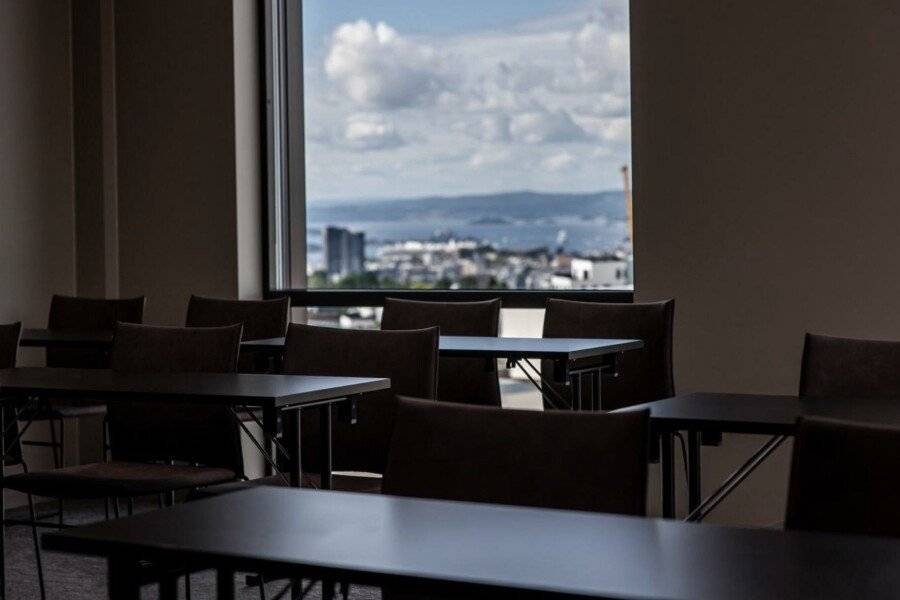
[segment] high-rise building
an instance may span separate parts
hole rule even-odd
[[[344,228],[330,226],[325,229],[324,238],[325,262],[327,274],[331,276],[344,276],[365,272],[365,232],[352,232]]]

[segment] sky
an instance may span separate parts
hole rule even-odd
[[[628,1],[621,0],[304,0],[304,75],[307,146],[307,196],[310,201],[476,194],[528,189],[547,192],[588,192],[621,188],[620,166],[630,163],[630,115]]]

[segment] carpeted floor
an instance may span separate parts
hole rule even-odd
[[[48,600],[90,600],[107,598],[105,561],[60,553],[46,551],[42,552]],[[28,526],[7,526],[6,531],[7,596],[9,600],[36,600],[40,599],[31,530]],[[66,523],[77,524],[103,520],[104,514],[102,503],[92,502],[71,502],[66,505]],[[199,600],[215,598],[215,578],[212,572],[192,574],[192,599]],[[258,600],[260,595],[257,587],[248,588],[244,582],[244,574],[237,576],[237,598]],[[353,586],[351,590],[351,598],[363,600],[379,600],[381,595],[378,590]],[[267,583],[267,597],[272,600],[287,585],[283,582]],[[158,598],[158,594],[155,588],[148,586],[142,591],[142,599],[147,600]],[[25,519],[28,513],[23,508],[9,511],[8,518]],[[311,599],[321,598],[318,585],[305,597]],[[155,502],[137,506],[138,511],[154,508]],[[53,510],[53,504],[39,507],[39,513]],[[42,527],[39,532],[54,531]],[[183,598],[184,591],[182,583],[181,592]]]

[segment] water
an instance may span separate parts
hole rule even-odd
[[[356,231],[365,231],[367,240],[367,255],[374,257],[381,243],[409,240],[428,240],[439,234],[450,232],[458,239],[474,239],[490,243],[499,249],[514,250],[525,250],[543,247],[555,249],[563,236],[566,251],[584,253],[609,251],[619,248],[623,243],[627,234],[626,222],[598,217],[591,219],[572,217],[567,218],[542,219],[538,221],[518,221],[495,223],[474,223],[464,220],[404,220],[391,222],[383,221],[354,221],[337,223],[311,220],[308,225],[308,260],[311,267],[318,268],[323,264],[322,233],[325,226],[336,225]]]
[[[457,239],[472,239],[490,244],[502,250],[521,251],[542,248],[554,249],[562,245],[568,252],[593,253],[610,251],[621,247],[627,235],[625,198],[621,190],[584,193],[557,193],[520,191],[453,197],[431,196],[405,200],[389,199],[356,200],[340,202],[311,201],[307,204],[309,265],[318,269],[322,263],[322,231],[327,226],[332,225],[366,233],[368,254],[373,257],[381,244],[411,240],[447,239],[450,233]]]

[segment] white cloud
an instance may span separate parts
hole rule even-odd
[[[350,99],[359,106],[386,109],[414,106],[433,102],[437,95],[446,85],[439,56],[431,46],[414,42],[404,38],[393,28],[381,22],[374,26],[366,20],[342,24],[333,33],[324,66],[327,77]]]
[[[575,166],[577,159],[574,155],[566,151],[549,156],[542,161],[541,165],[544,170],[555,173],[567,170]]]
[[[379,115],[357,114],[349,117],[344,128],[343,141],[349,148],[360,151],[370,151],[397,148],[405,144],[403,139],[392,122]]]
[[[309,179],[311,197],[350,197],[363,193],[382,196],[409,195],[437,189],[447,193],[526,188],[547,190],[612,189],[620,185],[619,167],[630,160],[630,98],[627,0],[584,0],[546,18],[487,29],[441,34],[412,34],[378,22],[377,8],[360,10],[369,20],[339,24],[321,46],[307,47],[306,110],[309,163],[322,162],[322,175]],[[366,174],[353,171],[365,150]]]
[[[510,132],[515,140],[531,144],[548,143],[560,143],[586,141],[590,138],[587,132],[574,121],[569,113],[564,110],[560,109],[555,111],[528,112],[513,117],[510,124]]]
[[[607,87],[621,83],[619,80],[626,74],[629,62],[629,37],[626,32],[612,31],[599,22],[593,21],[587,23],[573,35],[572,42],[578,74],[582,83],[586,85]]]
[[[492,167],[507,163],[511,160],[512,156],[508,150],[502,149],[489,149],[474,153],[468,161],[469,166],[475,169],[481,169],[487,167]]]
[[[511,119],[506,113],[496,113],[484,116],[481,120],[480,127],[476,134],[476,138],[490,142],[506,142],[511,141]]]

